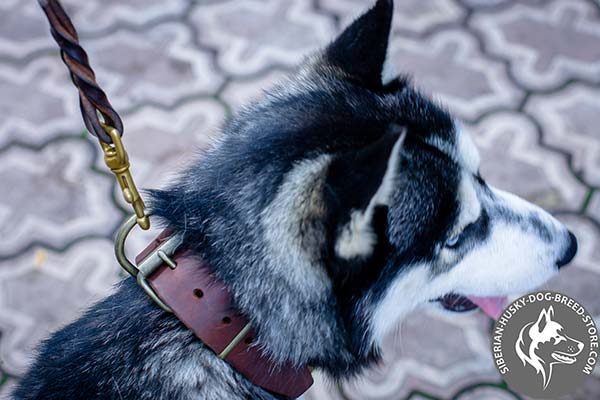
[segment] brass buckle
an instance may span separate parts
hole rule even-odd
[[[145,205],[138,191],[130,171],[130,165],[128,155],[125,149],[118,130],[112,127],[102,123],[101,126],[112,139],[112,145],[99,140],[104,154],[104,161],[114,174],[121,188],[122,194],[126,202],[131,204],[137,217],[137,223],[143,230],[148,230],[150,226],[149,218],[145,214]]]
[[[130,275],[136,278],[137,282],[148,295],[153,300],[165,311],[172,313],[173,311],[170,307],[161,300],[153,288],[148,283],[147,278],[160,266],[164,263],[168,265],[172,270],[177,267],[177,263],[170,258],[181,244],[182,240],[181,235],[174,235],[165,241],[145,258],[136,266],[128,259],[125,253],[125,242],[130,232],[138,223],[137,215],[133,215],[120,226],[115,241],[115,254],[118,261],[122,268],[126,270]]]

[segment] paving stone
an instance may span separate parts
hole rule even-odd
[[[94,301],[108,294],[112,285],[119,279],[117,264],[114,259],[112,244],[110,240],[85,240],[76,244],[63,253],[59,253],[37,246],[9,261],[0,261],[0,329],[2,333],[0,344],[0,359],[4,370],[14,375],[21,375],[30,361],[33,348],[52,331],[58,328],[76,317]]]
[[[582,385],[582,387],[578,388],[573,394],[569,396],[569,400],[588,400],[597,398],[600,391],[600,380],[597,376],[591,379],[587,379]],[[600,370],[597,365],[595,371]]]
[[[169,181],[178,171],[190,161],[195,159],[198,152],[205,148],[220,135],[220,127],[225,119],[226,111],[222,104],[212,99],[203,99],[189,102],[174,109],[163,109],[151,106],[145,107],[127,116],[125,128],[127,132],[123,140],[128,151],[135,174],[136,181],[140,187],[158,187]],[[103,164],[102,160],[98,159],[98,164]]]
[[[595,219],[595,220],[598,224],[600,227],[600,191],[596,191],[592,196],[588,210],[588,214],[592,216],[591,217]]]
[[[62,0],[61,3],[66,10],[79,34],[82,43],[86,44],[88,37],[112,31],[118,28],[123,27],[134,29],[156,21],[175,20],[184,16],[190,4],[185,0],[130,0],[126,1],[116,0]],[[49,33],[49,25],[38,3],[33,1],[3,0],[0,4],[0,56],[5,56],[15,59],[21,59],[34,53],[51,51],[57,48]]]
[[[554,0],[543,6],[519,4],[498,13],[474,15],[472,24],[484,39],[486,48],[490,53],[503,57],[511,62],[511,70],[521,85],[531,89],[546,89],[558,87],[568,80],[576,78],[596,82],[600,82],[600,24],[598,24],[598,10],[591,2],[583,0]]]
[[[568,152],[572,156],[574,169],[580,173],[586,182],[600,188],[600,132],[597,128],[600,124],[600,104],[598,100],[600,93],[600,89],[587,87],[580,84],[575,84],[553,94],[533,96],[525,108],[540,122],[544,131],[544,143],[555,148]]]
[[[254,99],[261,96],[264,91],[267,90],[283,79],[288,73],[282,70],[276,69],[252,78],[241,80],[233,80],[229,82],[221,94],[221,98],[229,105],[232,107],[233,111],[239,110],[240,108]]]
[[[517,400],[520,398],[503,388],[496,386],[486,386],[475,386],[471,387],[464,391],[458,394],[454,398],[457,400]]]
[[[477,379],[497,378],[489,350],[486,328],[479,313],[463,315],[430,311],[419,311],[412,314],[402,322],[400,332],[387,338],[383,347],[384,360],[380,365],[371,369],[356,379],[344,385],[344,393],[348,399],[380,399],[403,398],[416,388],[432,394],[439,393],[452,393]]]
[[[524,95],[509,81],[504,67],[501,63],[489,60],[481,53],[474,38],[462,31],[454,30],[441,32],[425,39],[414,39],[397,36],[392,39],[389,54],[398,72],[410,74],[417,85],[440,100],[459,117],[468,120],[473,120],[486,111],[498,108],[515,108]]]
[[[105,32],[120,26],[137,27],[159,20],[163,20],[183,16],[187,10],[189,2],[185,0],[129,0],[125,1],[119,0],[62,0],[63,5],[69,14],[74,24],[83,37],[92,33]]]
[[[505,112],[507,113],[496,113],[484,119],[477,125],[464,128],[473,133],[474,139],[480,150],[482,175],[491,184],[500,188],[517,194],[549,210],[579,210],[587,194],[587,189],[569,171],[567,158],[564,154],[539,146],[537,129],[532,121],[521,114]]]
[[[368,400],[415,399],[429,399],[433,398],[446,399],[453,399],[455,393],[459,393],[465,388],[485,382],[492,382],[498,384],[501,382],[496,372],[486,368],[487,374],[481,370],[471,371],[472,375],[466,374],[464,378],[453,377],[446,381],[440,383],[436,382],[429,367],[422,368],[420,365],[414,365],[410,375],[406,376],[401,382],[393,381],[399,377],[393,375],[386,376],[380,383],[370,386],[370,382],[358,381],[355,386],[346,387],[344,394],[347,399],[356,400],[368,399]],[[489,367],[494,368],[490,362]],[[490,400],[494,398],[486,397]]]
[[[0,149],[12,141],[30,144],[41,144],[57,136],[66,134],[79,135],[83,128],[83,124],[79,110],[77,93],[69,80],[66,68],[62,65],[57,52],[55,57],[40,58],[23,67],[15,65],[0,63],[0,116]]]
[[[9,0],[3,0],[0,4],[0,56],[19,59],[31,54],[45,49],[48,50],[52,48],[52,39],[49,34],[49,27],[44,15],[37,2],[31,1]]]
[[[550,289],[555,290],[568,295],[581,302],[592,315],[596,316],[600,316],[600,296],[598,296],[600,284],[600,248],[597,243],[600,243],[600,229],[595,225],[581,217],[564,215],[559,217],[578,238],[579,250],[574,260],[570,266],[562,270],[558,276],[550,281],[546,286]]]
[[[89,143],[79,139],[69,139],[52,142],[38,151],[18,146],[12,146],[0,155],[0,180],[6,188],[18,188],[18,190],[5,190],[0,199],[0,258],[15,254],[36,242],[46,243],[54,248],[61,248],[81,237],[93,235],[109,237],[112,233],[121,217],[116,208],[109,202],[112,180],[109,176],[92,171],[90,167],[93,162],[93,152]]]
[[[86,45],[92,66],[96,69],[98,80],[108,94],[114,106],[119,111],[149,103],[165,106],[172,106],[179,98],[202,94],[213,94],[223,82],[223,76],[213,68],[211,56],[205,51],[194,47],[191,30],[182,23],[166,23],[139,32],[127,31],[118,31],[110,35],[87,41]]]
[[[335,32],[334,24],[332,20],[312,9],[311,0],[267,0],[263,1],[248,0],[210,4],[196,7],[190,18],[198,30],[198,40],[204,45],[218,50],[218,62],[220,67],[231,75],[245,75],[252,74],[274,65],[292,67],[302,60],[307,54],[328,43],[332,38]]]
[[[558,218],[564,222],[568,228],[572,230],[578,238],[579,243],[578,252],[574,261],[574,264],[591,272],[600,274],[600,246],[597,245],[600,243],[600,227],[587,218],[576,215],[568,214],[566,215],[558,215]]]
[[[498,9],[515,5],[515,3],[521,3],[531,5],[540,5],[545,3],[549,0],[457,0],[462,4],[471,8],[476,11],[489,10],[498,10]]]
[[[0,400],[11,400],[9,396],[16,387],[16,384],[19,382],[15,379],[11,379],[9,378],[5,384],[1,386],[0,387]]]
[[[489,8],[498,7],[496,6],[510,4],[514,0],[458,0],[462,3],[468,6],[476,9]]]
[[[574,298],[584,306],[593,316],[600,316],[600,302],[597,295],[600,282],[600,274],[578,267],[576,262],[575,266],[571,266],[559,276],[548,283],[548,289],[569,295]]]
[[[395,352],[404,359],[408,359],[434,367],[440,370],[448,370],[455,365],[467,363],[473,354],[469,349],[462,329],[452,325],[442,319],[421,314],[417,312],[402,322],[401,328],[398,335],[392,335],[387,341],[396,344],[396,349],[389,344],[385,348],[385,358],[392,357]],[[453,354],[448,358],[447,348],[454,348]]]
[[[327,379],[323,374],[318,372],[314,372],[313,377],[315,382],[313,386],[302,396],[300,400],[346,400],[339,392],[336,384]]]

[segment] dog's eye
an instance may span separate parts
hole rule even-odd
[[[448,248],[457,248],[460,242],[462,232],[451,237],[446,241],[445,246]]]
[[[482,210],[481,214],[477,220],[469,224],[457,233],[452,236],[446,240],[445,245],[446,248],[455,249],[469,242],[472,237],[475,236],[483,237],[485,233],[488,228],[488,222],[489,218],[486,210]]]

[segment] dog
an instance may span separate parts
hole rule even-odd
[[[152,218],[180,234],[185,245],[196,252],[231,291],[236,306],[248,319],[257,332],[255,343],[273,362],[313,366],[335,380],[352,377],[380,359],[382,341],[408,312],[423,306],[462,312],[504,295],[531,290],[547,281],[575,256],[576,238],[562,224],[540,208],[488,184],[479,172],[480,156],[470,136],[446,110],[419,92],[404,75],[383,79],[393,10],[392,0],[380,0],[323,49],[307,58],[292,75],[225,123],[222,137],[165,189],[149,191]],[[15,399],[278,399],[283,398],[251,383],[204,345],[171,314],[164,312],[130,279],[123,280],[112,295],[92,307],[81,318],[55,333],[40,346],[37,358],[15,392]]]
[[[559,364],[565,364],[569,365],[577,362],[576,357],[583,351],[584,344],[580,341],[570,337],[564,333],[565,329],[559,322],[553,320],[554,314],[554,310],[552,306],[542,310],[537,320],[527,324],[521,329],[518,339],[515,345],[516,352],[524,366],[528,364],[534,368],[542,377],[544,391],[550,382],[554,365]]]

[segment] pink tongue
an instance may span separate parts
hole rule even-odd
[[[482,310],[489,316],[495,320],[497,320],[502,313],[507,302],[507,297],[469,297],[468,295],[468,299],[478,306]]]

